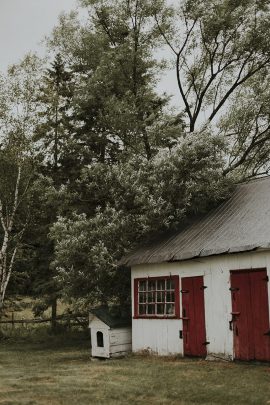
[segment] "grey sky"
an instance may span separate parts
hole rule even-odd
[[[50,33],[53,27],[57,23],[58,15],[63,11],[68,11],[76,7],[76,0],[0,0],[0,47],[1,51],[0,68],[1,71],[5,70],[8,65],[16,62],[22,58],[24,54],[30,51],[42,51],[42,46],[39,45],[44,36]]]
[[[77,0],[0,0],[0,50],[1,54],[0,63],[0,71],[5,71],[8,65],[18,62],[27,53],[31,51],[37,51],[40,55],[44,49],[41,42],[45,35],[48,35],[56,24],[60,13],[66,11],[76,8]],[[170,72],[164,76],[158,86],[158,90],[162,92],[166,91],[169,94],[178,94],[176,83],[176,78],[174,72]],[[178,97],[174,97],[174,104],[178,104]]]

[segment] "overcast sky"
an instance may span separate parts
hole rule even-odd
[[[22,58],[24,54],[30,51],[42,51],[42,48],[39,44],[46,34],[49,34],[54,26],[57,22],[58,16],[61,12],[70,10],[76,7],[76,0],[0,0],[0,47],[1,51],[0,68],[3,72],[9,64],[16,62]]]
[[[77,0],[0,0],[0,50],[1,54],[0,63],[0,71],[5,71],[8,65],[18,62],[27,52],[36,51],[41,55],[44,50],[44,46],[41,43],[45,36],[49,34],[57,22],[59,14],[64,11],[67,12],[76,7]],[[162,79],[158,87],[160,92],[165,91],[170,94],[178,94],[175,75],[172,71]],[[178,96],[177,96],[174,103],[177,103]]]

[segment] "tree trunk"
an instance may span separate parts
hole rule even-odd
[[[56,316],[57,318],[57,298],[55,298],[52,300],[51,309],[51,327],[52,331],[56,331],[57,325]]]

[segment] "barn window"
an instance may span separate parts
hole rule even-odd
[[[104,347],[103,333],[100,331],[98,331],[97,334],[97,346],[100,347]]]
[[[135,317],[140,318],[179,318],[179,276],[170,276],[166,277],[135,279],[134,282],[134,306],[135,304],[134,313]]]

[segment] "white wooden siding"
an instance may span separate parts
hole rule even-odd
[[[128,328],[119,328],[111,329],[110,332],[110,353],[111,357],[120,356],[132,351],[132,343],[131,345],[132,338],[131,327],[126,327]]]
[[[94,357],[98,357],[109,358],[110,356],[110,351],[109,347],[110,343],[109,338],[109,330],[110,328],[104,323],[96,317],[92,315],[90,315],[90,320],[89,325],[91,333],[91,344],[92,348],[91,351],[91,355]],[[102,332],[103,334],[103,339],[104,347],[98,347],[97,344],[97,332]]]
[[[131,327],[121,328],[116,328],[112,329],[98,318],[90,313],[89,325],[91,333],[91,342],[92,348],[91,353],[93,357],[97,357],[108,358],[116,356],[120,356],[129,352],[131,352],[132,348],[131,342],[132,338]],[[103,339],[104,347],[97,347],[97,332],[103,332]]]
[[[229,323],[231,316],[230,270],[234,270],[258,268],[267,268],[268,277],[270,278],[270,254],[269,250],[255,252],[215,256],[196,259],[181,262],[139,265],[132,267],[132,287],[133,317],[134,315],[134,278],[173,275],[179,275],[181,288],[181,277],[204,276],[204,284],[208,287],[204,290],[205,300],[206,339],[211,343],[207,346],[208,354],[213,354],[224,357],[233,358],[233,335],[229,328]],[[182,321],[173,319],[133,319],[132,324],[132,347],[135,352],[144,350],[148,350],[161,355],[179,354],[183,354],[183,340],[179,338],[179,331],[182,330]],[[270,303],[270,283],[268,283],[268,295]],[[181,302],[181,293],[180,296],[180,313],[182,313]]]

